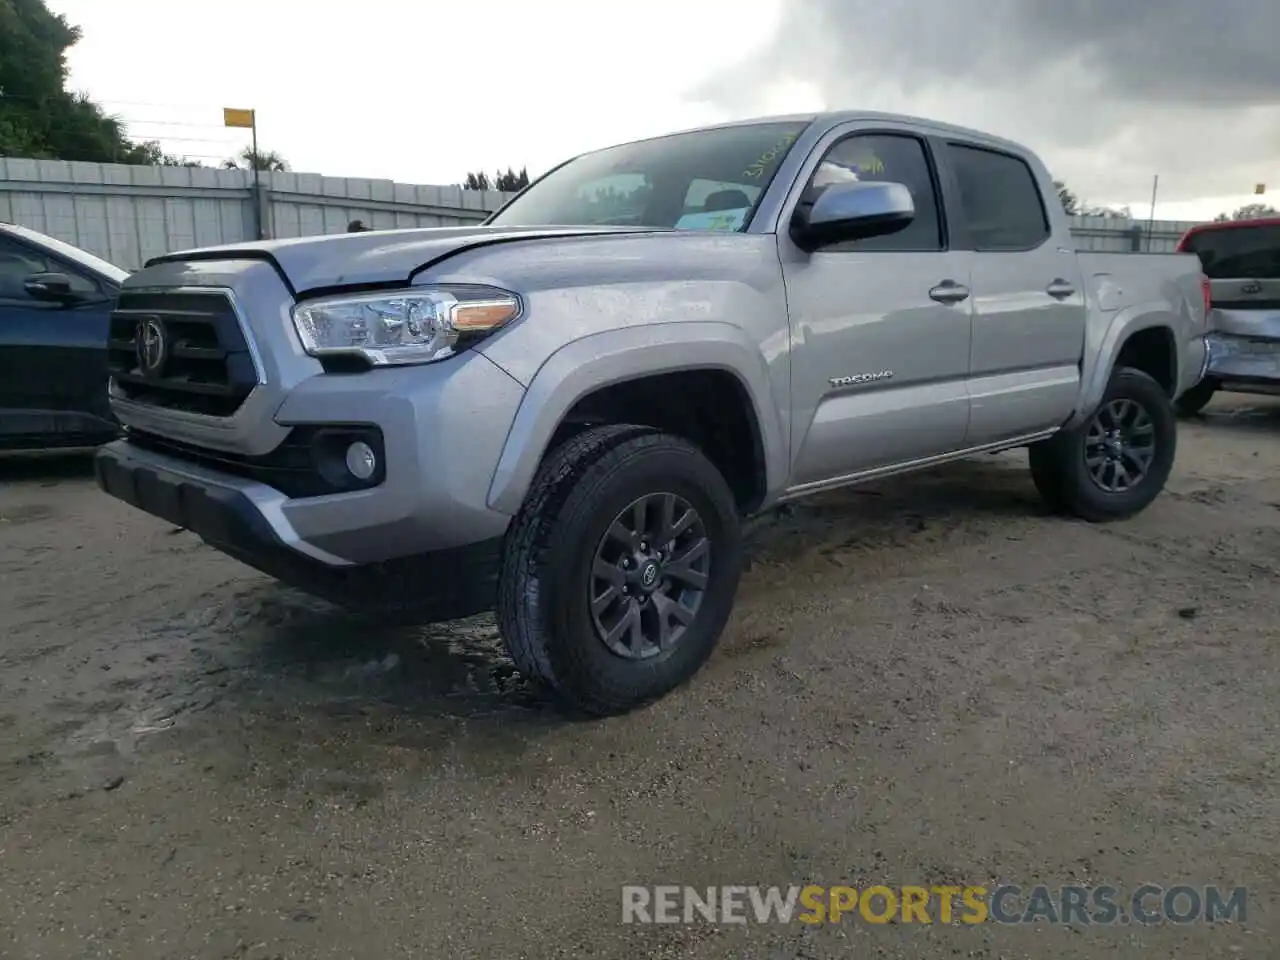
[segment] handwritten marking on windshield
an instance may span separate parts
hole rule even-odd
[[[744,170],[743,176],[750,179],[760,179],[782,152],[796,140],[796,134],[788,134],[763,153]]]

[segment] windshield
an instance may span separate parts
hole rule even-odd
[[[1205,275],[1211,279],[1280,279],[1280,224],[1269,223],[1252,226],[1233,225],[1229,227],[1200,229],[1189,235],[1184,245],[1184,251],[1196,253],[1200,258]]]
[[[491,224],[508,226],[621,225],[686,230],[744,231],[760,198],[807,122],[770,122],[696,131],[618,146],[583,155],[558,168],[534,184],[490,220]]]

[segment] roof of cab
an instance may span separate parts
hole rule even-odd
[[[817,123],[828,126],[854,121],[867,121],[910,125],[943,137],[950,136],[979,141],[1024,154],[1029,148],[1025,145],[988,132],[912,115],[866,110],[840,110],[760,116],[697,126],[637,139],[629,143],[640,143],[685,133],[771,123],[801,123],[807,125]]]

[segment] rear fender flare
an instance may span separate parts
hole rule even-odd
[[[1081,389],[1075,412],[1063,427],[1069,429],[1086,421],[1101,402],[1118,358],[1126,342],[1135,334],[1146,329],[1163,329],[1173,335],[1179,319],[1162,303],[1142,303],[1127,308],[1115,314],[1096,341],[1087,338],[1082,366]],[[1175,362],[1180,365],[1181,361],[1175,336]],[[1175,370],[1175,382],[1182,371]]]

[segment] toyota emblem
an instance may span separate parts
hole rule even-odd
[[[140,371],[147,375],[156,376],[160,374],[168,358],[168,345],[166,332],[162,323],[158,317],[147,317],[139,320],[135,329],[135,349]]]
[[[1245,283],[1241,288],[1241,293],[1248,295],[1254,295],[1262,292],[1263,286],[1261,282],[1255,280]]]

